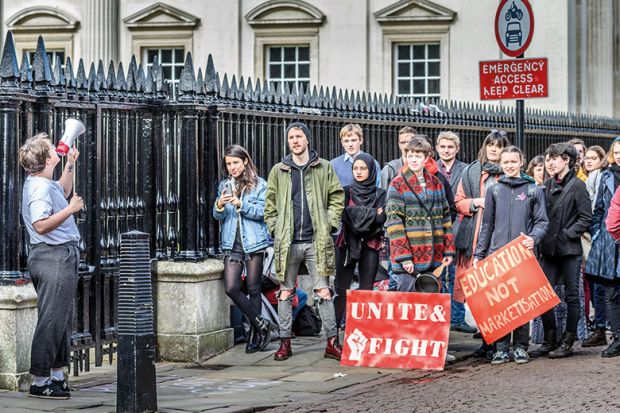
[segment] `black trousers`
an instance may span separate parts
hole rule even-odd
[[[529,344],[529,322],[517,328],[495,342],[497,351],[508,351],[510,346],[511,336],[513,336],[514,340],[514,348],[521,348],[527,351]]]
[[[51,368],[61,368],[69,365],[70,340],[72,332],[73,316],[73,310],[77,287],[79,263],[79,250],[76,243],[72,243],[57,245],[51,245],[40,243],[32,246],[28,257],[28,267],[32,281],[38,297],[38,319],[32,342],[30,373],[36,376],[49,377]]]
[[[580,311],[579,290],[579,279],[582,256],[570,255],[569,256],[551,257],[543,256],[541,266],[548,280],[553,287],[563,284],[565,287],[565,301],[567,305],[567,312],[566,331],[576,336]],[[551,309],[541,315],[544,331],[557,330],[555,318],[554,309]]]
[[[342,247],[336,248],[336,266],[335,287],[336,295],[334,302],[337,326],[340,326],[346,307],[346,291],[350,288],[356,265],[359,265],[359,290],[372,290],[379,263],[379,252],[363,244],[359,260],[352,260],[348,265],[344,265],[346,249]]]
[[[605,298],[607,310],[607,317],[613,334],[616,335],[620,334],[620,285],[606,285],[605,288]]]

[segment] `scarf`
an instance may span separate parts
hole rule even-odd
[[[424,166],[424,167],[427,171],[433,175],[437,175],[438,171],[439,173],[439,168],[437,162],[431,157],[429,157]]]
[[[502,173],[501,167],[497,164],[487,162],[482,165],[479,161],[475,161],[464,169],[461,180],[464,192],[467,198],[480,198],[480,181],[482,171],[487,172],[490,179]],[[455,245],[460,257],[465,260],[472,256],[475,247],[473,243],[475,232],[477,217],[481,210],[479,209],[471,216],[464,216],[459,226],[458,231],[455,237]]]
[[[360,182],[354,178],[351,187],[350,185],[352,199],[356,206],[360,206],[373,207],[377,197],[376,174],[375,160],[371,155],[361,152],[353,159],[353,165],[357,160],[362,160],[366,165],[369,172],[369,176],[364,181]]]

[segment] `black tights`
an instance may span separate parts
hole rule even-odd
[[[356,265],[359,264],[359,290],[372,290],[379,263],[379,252],[363,244],[359,260],[353,260],[348,265],[344,265],[346,250],[341,247],[337,249],[336,265],[335,290],[337,295],[334,300],[337,326],[340,327],[341,323],[346,307],[346,292],[350,287]]]
[[[249,260],[245,262],[246,272],[246,284],[249,298],[241,292],[241,276],[244,265],[243,263],[226,258],[224,272],[224,278],[225,292],[246,316],[254,326],[257,323],[256,319],[261,313],[262,304],[261,299],[261,287],[263,263],[264,256],[262,252],[251,255]]]

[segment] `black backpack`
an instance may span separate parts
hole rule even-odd
[[[322,326],[322,323],[319,317],[313,308],[308,305],[304,305],[299,311],[293,322],[292,331],[297,336],[316,336],[320,334]]]

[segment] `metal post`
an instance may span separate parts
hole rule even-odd
[[[524,153],[527,157],[526,151],[524,133],[524,100],[519,98],[516,102],[516,110],[515,114],[516,120],[516,133],[514,145],[520,148]],[[520,59],[524,58],[524,54],[522,54],[516,58]]]
[[[153,411],[157,410],[155,359],[155,345],[152,286],[150,268],[149,234],[132,231],[121,235],[120,280],[118,295],[118,333],[117,399],[116,408],[119,413],[126,412],[131,413]]]

